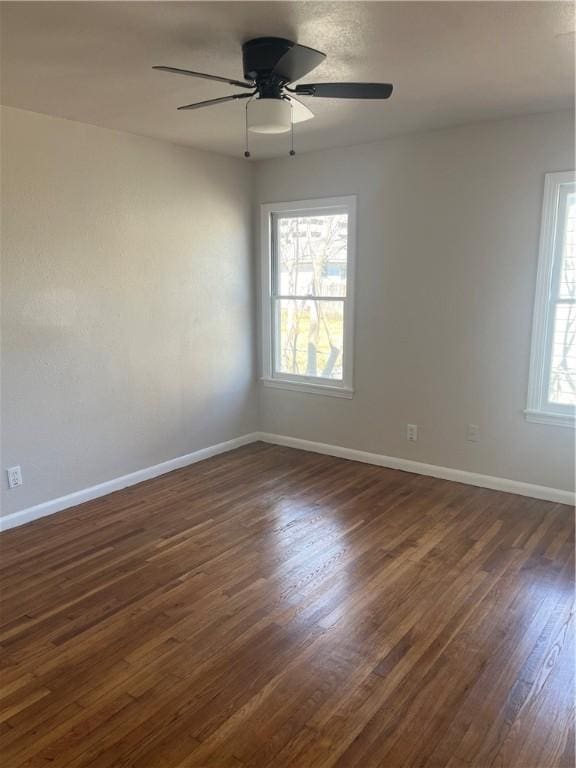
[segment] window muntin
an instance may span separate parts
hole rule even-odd
[[[576,389],[576,186],[573,172],[546,174],[534,319],[527,419],[559,425],[575,425]]]
[[[264,244],[263,264],[265,293],[263,297],[264,343],[264,380],[278,383],[282,381],[312,386],[351,392],[352,376],[352,295],[355,198],[336,199],[263,206]]]

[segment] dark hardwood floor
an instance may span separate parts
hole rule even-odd
[[[3,767],[189,767],[404,768],[408,766],[463,768],[542,768],[574,766],[573,515],[569,507],[280,447],[254,444],[0,535],[3,590],[0,633],[2,691],[0,733]]]

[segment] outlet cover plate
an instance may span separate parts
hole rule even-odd
[[[20,466],[16,466],[7,469],[8,485],[10,489],[23,485],[22,477],[21,468]]]

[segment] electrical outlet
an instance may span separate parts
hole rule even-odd
[[[23,483],[21,469],[20,465],[7,469],[8,485],[11,489],[22,485]]]
[[[406,431],[406,439],[412,442],[416,442],[418,438],[418,426],[415,424],[407,424]]]
[[[475,424],[468,424],[467,427],[466,439],[470,442],[478,442],[480,438],[479,426]]]

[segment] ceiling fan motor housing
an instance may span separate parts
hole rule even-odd
[[[279,98],[281,86],[287,81],[271,73],[280,60],[295,44],[294,42],[283,38],[269,37],[251,39],[242,45],[242,53],[244,77],[256,83],[261,96],[268,98]]]

